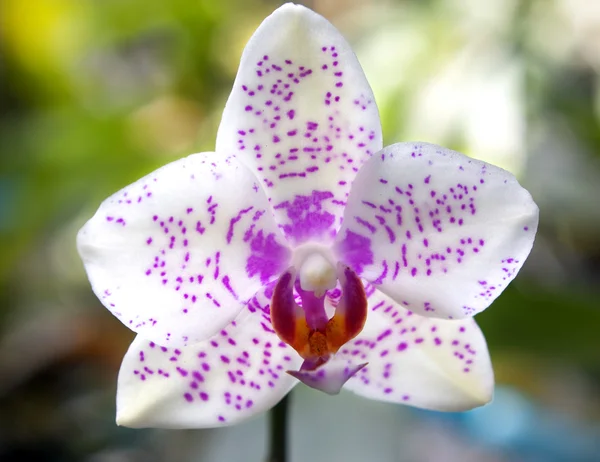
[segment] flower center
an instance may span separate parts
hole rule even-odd
[[[298,272],[295,267],[291,267],[282,274],[275,287],[271,305],[271,319],[273,327],[280,338],[294,348],[304,360],[302,370],[313,370],[328,361],[330,357],[338,351],[340,347],[360,333],[366,320],[367,310],[367,299],[361,280],[351,268],[339,262],[335,268],[320,252],[313,252],[294,262],[301,265]],[[325,302],[329,297],[328,291],[335,288],[339,282],[342,293],[331,319],[326,315]]]
[[[299,279],[301,288],[305,291],[310,291],[314,293],[316,297],[321,297],[325,295],[326,291],[335,288],[337,281],[336,271],[332,264],[320,253],[311,253],[304,261],[300,269]]]

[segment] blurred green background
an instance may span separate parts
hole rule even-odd
[[[124,429],[114,425],[114,397],[119,363],[133,335],[105,310],[92,294],[75,249],[75,233],[105,197],[159,166],[195,151],[212,150],[221,113],[235,75],[243,46],[259,23],[282,2],[251,0],[0,0],[0,460],[115,461],[260,460],[260,443],[255,459],[241,447],[225,456],[215,445],[229,447],[246,438],[264,439],[264,422],[234,430],[174,432]],[[339,398],[380,420],[361,423],[395,440],[389,452],[372,460],[425,461],[600,461],[600,105],[600,2],[595,0],[316,0],[304,3],[328,18],[352,44],[374,90],[383,122],[385,144],[416,139],[444,145],[511,170],[531,192],[541,209],[540,229],[533,253],[518,277],[493,306],[476,318],[487,336],[497,376],[499,395],[490,408],[459,416],[417,412],[394,406],[392,411],[350,396]],[[332,445],[344,436],[335,425],[323,429]],[[324,401],[319,411],[341,413],[345,406]],[[518,437],[489,438],[508,428],[519,428]],[[399,413],[401,419],[391,425],[378,411]],[[313,400],[313,395],[301,390],[297,400]],[[312,461],[332,450],[325,445]],[[421,444],[427,434],[435,444]],[[514,421],[526,411],[528,420]]]

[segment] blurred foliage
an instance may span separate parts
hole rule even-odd
[[[233,80],[244,44],[257,26],[280,2],[253,0],[0,0],[0,327],[5,341],[0,342],[0,370],[15,362],[15,352],[8,347],[20,333],[29,337],[31,322],[40,316],[49,320],[48,339],[38,330],[41,341],[23,348],[24,354],[43,358],[10,370],[16,375],[12,387],[2,387],[0,425],[17,441],[28,440],[10,425],[22,402],[45,409],[32,395],[56,404],[64,386],[77,396],[90,396],[104,426],[99,441],[74,438],[90,445],[86,450],[67,445],[77,455],[113,444],[112,407],[115,374],[131,334],[102,310],[90,291],[74,247],[75,233],[103,198],[159,166],[192,152],[212,149],[222,109]],[[419,139],[445,145],[512,170],[530,190],[542,210],[539,237],[531,257],[521,274],[492,308],[478,317],[497,363],[498,378],[529,391],[539,372],[528,364],[571,365],[589,380],[596,395],[600,386],[600,205],[600,4],[583,0],[452,0],[404,1],[316,0],[309,5],[329,18],[352,43],[372,84],[381,113],[386,144],[402,140]],[[26,428],[35,418],[25,412],[20,418]],[[600,414],[600,399],[594,398],[594,415]],[[56,443],[56,433],[39,432]],[[58,410],[51,405],[45,412],[56,417]],[[61,427],[68,435],[73,422]]]

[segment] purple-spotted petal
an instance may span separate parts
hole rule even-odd
[[[343,356],[334,356],[316,369],[312,370],[290,370],[286,372],[296,378],[308,386],[331,395],[338,394],[344,385],[350,378],[354,376],[368,364],[365,362],[361,363],[357,363],[347,355]]]
[[[538,208],[527,191],[523,189],[511,174],[499,168],[438,146],[424,143],[400,143],[385,148],[364,165],[354,183],[335,248],[339,258],[383,292],[409,309],[423,315],[451,319],[458,319],[474,315],[489,306],[516,275],[532,248],[538,222]]]
[[[299,367],[302,361],[295,351],[277,338],[268,321],[268,302],[254,298],[247,308],[227,327],[208,340],[178,349],[161,347],[138,336],[134,341],[126,355],[119,374],[117,401],[117,422],[121,425],[132,427],[193,428],[215,427],[238,423],[270,409],[299,382],[284,371]]]
[[[78,233],[78,248],[94,291],[104,305],[128,327],[158,344],[180,346],[206,339],[226,325],[239,313],[247,299],[288,265],[290,253],[275,223],[266,198],[254,175],[234,158],[205,153],[190,156],[165,166],[120,191],[102,203],[96,214]]]
[[[287,237],[295,244],[311,239],[328,240],[339,227],[348,192],[358,169],[372,154],[381,148],[381,127],[373,95],[355,55],[345,40],[327,20],[303,6],[285,4],[265,20],[250,40],[243,54],[238,74],[224,112],[217,138],[217,153],[235,153],[259,178],[274,208],[277,220]]]
[[[367,398],[400,403],[422,408],[445,411],[464,411],[487,403],[492,399],[494,380],[492,366],[483,334],[473,319],[452,321],[423,317],[408,311],[383,294],[376,292],[369,298],[370,310],[365,328],[359,336],[337,353],[356,362],[368,361],[368,365],[346,383],[345,388]]]

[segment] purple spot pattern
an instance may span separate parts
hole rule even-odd
[[[360,370],[348,383],[348,388],[358,390],[365,387],[377,390],[385,399],[410,404],[416,399],[415,405],[419,405],[420,391],[403,382],[403,374],[431,374],[427,368],[419,369],[422,358],[413,354],[417,352],[427,354],[430,359],[434,359],[445,371],[460,376],[487,372],[487,368],[491,368],[484,338],[473,320],[449,321],[419,316],[386,298],[377,295],[372,286],[369,286],[370,319],[364,331],[340,350],[339,354],[349,358],[355,363],[370,362],[367,366]],[[440,379],[432,375],[432,380]]]
[[[381,137],[378,113],[370,90],[352,53],[340,53],[342,45],[329,43],[313,44],[315,50],[302,55],[312,57],[308,63],[294,57],[266,53],[256,57],[252,66],[248,65],[239,74],[224,116],[224,124],[230,116],[237,121],[226,138],[222,127],[217,142],[217,151],[221,150],[221,141],[230,144],[228,148],[254,170],[261,182],[269,199],[274,201],[276,217],[287,237],[296,244],[316,237],[334,235],[339,226],[352,181],[364,161],[381,148]],[[294,221],[300,204],[307,201],[315,205],[316,210],[305,212],[298,227]],[[286,48],[294,50],[296,46]]]
[[[364,176],[355,183],[359,190],[353,195],[347,208],[344,225],[337,238],[335,248],[339,257],[372,283],[398,287],[398,283],[410,284],[412,279],[422,284],[437,284],[458,272],[464,267],[475,270],[470,280],[470,303],[460,306],[461,316],[471,316],[493,301],[514,277],[524,260],[498,251],[498,238],[505,238],[504,248],[514,240],[516,248],[518,241],[508,231],[506,239],[502,234],[505,230],[493,224],[486,226],[486,221],[502,220],[496,216],[489,217],[490,195],[499,194],[497,184],[491,186],[489,166],[462,156],[459,162],[449,164],[445,158],[444,168],[437,168],[436,157],[445,156],[445,151],[423,154],[423,146],[415,145],[412,150],[402,153],[381,152],[381,161]],[[420,296],[419,304],[413,307],[419,313],[435,313],[438,305],[433,299]],[[534,234],[522,225],[517,232],[527,234],[525,241],[532,242]],[[494,212],[502,213],[501,205],[493,203]],[[476,269],[485,261],[479,279]],[[403,156],[401,165],[393,156]],[[453,167],[457,172],[453,177],[449,171]],[[443,309],[439,316],[446,317]],[[401,169],[405,174],[399,175]]]
[[[157,385],[164,389],[164,400],[175,400],[168,407],[178,413],[193,413],[207,423],[229,424],[243,420],[271,406],[285,394],[296,381],[284,372],[289,369],[296,369],[301,365],[301,359],[292,348],[280,341],[271,328],[268,298],[261,291],[235,321],[208,340],[195,345],[178,349],[162,347],[144,340],[136,341],[136,348],[131,348],[127,355],[124,366],[129,373],[120,380],[133,381],[137,385],[130,389],[137,395],[147,393],[146,388],[153,388]],[[126,400],[135,400],[135,396],[128,396]]]
[[[274,210],[285,209],[288,220],[287,224],[280,225],[285,235],[297,243],[313,239],[317,240],[327,238],[328,231],[333,238],[336,232],[332,227],[335,221],[335,216],[323,208],[323,202],[334,197],[331,192],[313,191],[311,196],[295,196],[293,202],[285,201],[275,206]]]
[[[99,298],[127,326],[138,332],[159,329],[161,337],[155,334],[146,336],[165,344],[195,342],[194,331],[200,338],[203,318],[223,317],[223,324],[233,318],[246,300],[262,285],[274,278],[286,266],[290,256],[288,248],[280,244],[275,223],[262,191],[254,187],[256,181],[247,170],[230,159],[219,159],[216,164],[193,156],[169,165],[124,189],[106,201],[96,217],[103,228],[102,237],[119,242],[111,261],[122,266],[124,261],[131,260],[127,278],[111,277],[110,271],[102,272]],[[132,307],[132,298],[149,291],[164,301],[160,307],[149,307],[146,299]],[[169,199],[176,193],[182,198],[174,203]],[[96,277],[92,268],[89,273],[92,280]],[[168,207],[164,205],[163,198],[169,198]],[[103,245],[95,241],[91,245]],[[233,182],[236,189],[232,194]]]
[[[347,264],[353,268],[358,274],[363,274],[365,267],[374,263],[373,253],[371,247],[371,239],[353,232],[349,230],[345,230],[343,237],[344,238],[339,241],[338,248],[339,253],[343,255]]]

